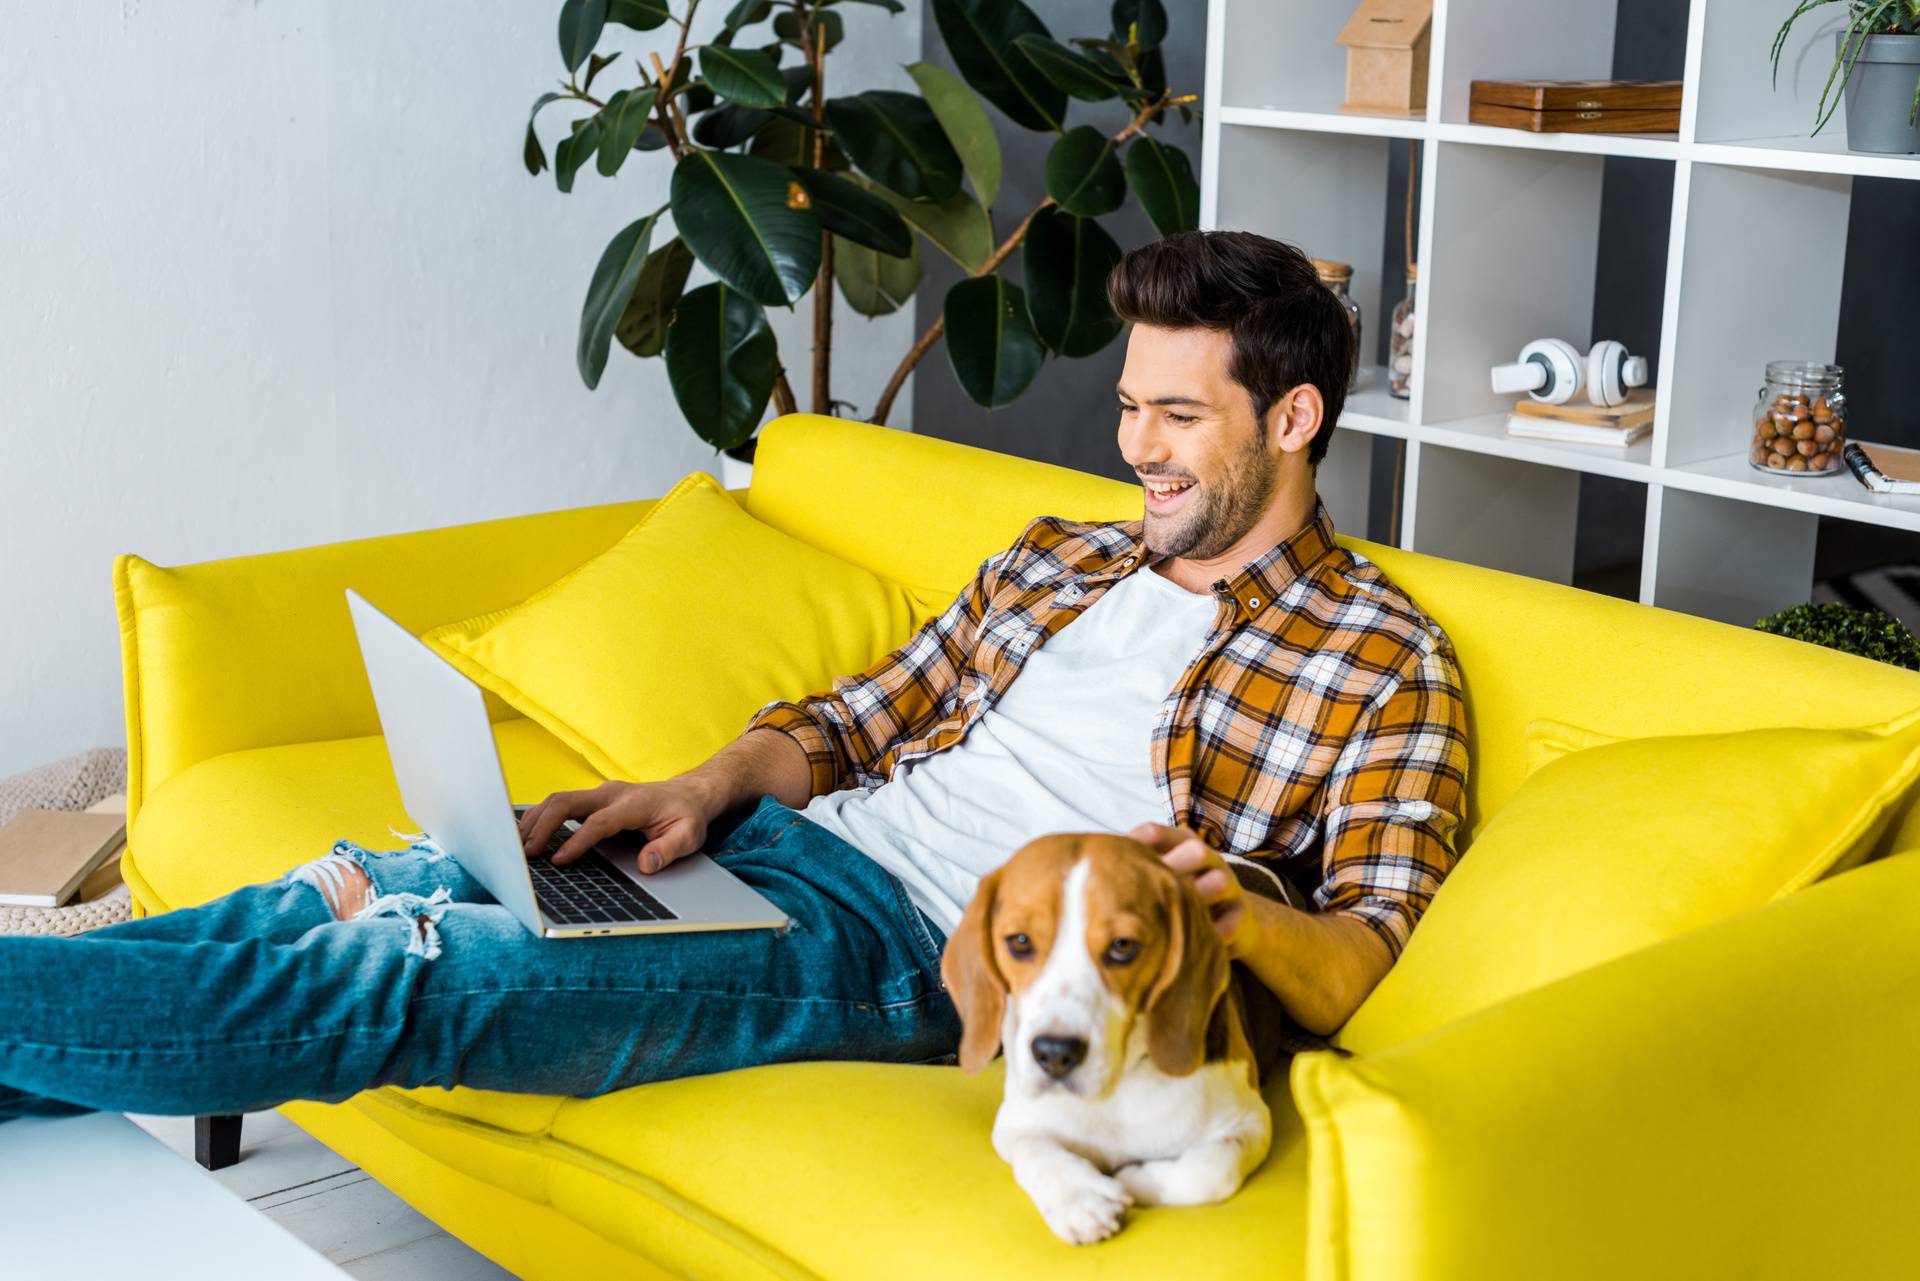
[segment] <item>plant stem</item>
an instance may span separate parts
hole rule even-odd
[[[909,350],[889,379],[876,406],[871,422],[884,425],[899,392],[907,377],[944,333],[944,314],[931,324]],[[1042,211],[1056,202],[1049,195],[1029,212],[1012,233],[971,277],[975,278],[995,272],[1021,242],[1035,217]],[[1127,125],[1110,137],[1116,148],[1131,138],[1175,101],[1170,92],[1164,92],[1158,100],[1142,105]]]
[[[833,236],[823,228],[821,234],[821,260],[814,288],[813,347],[813,411],[818,414],[832,415],[831,366],[833,315]],[[817,23],[807,27],[813,38],[813,57],[812,112],[816,122],[824,119],[824,93],[825,23]],[[823,170],[825,162],[825,133],[815,129],[812,141],[812,159],[815,170]]]
[[[797,406],[792,388],[783,364],[776,363],[776,377],[773,389],[773,399],[777,416],[796,412]]]
[[[670,152],[677,162],[683,154],[683,141],[687,136],[685,117],[677,102],[669,104],[668,91],[673,85],[684,57],[691,23],[700,0],[688,0],[687,12],[679,22],[680,31],[671,63],[663,67],[657,52],[648,54],[660,80],[660,93],[655,105],[658,125],[666,139]]]

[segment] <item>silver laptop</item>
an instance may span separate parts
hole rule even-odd
[[[693,853],[652,874],[640,873],[636,859],[645,835],[629,832],[604,840],[565,868],[525,854],[518,829],[519,816],[531,807],[511,805],[480,688],[352,589],[346,595],[401,796],[410,819],[534,933],[549,938],[786,927],[791,919],[777,906],[705,854]],[[545,854],[550,854],[579,824],[569,819],[558,828]]]

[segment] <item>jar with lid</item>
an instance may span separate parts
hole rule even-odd
[[[1754,431],[1750,448],[1750,465],[1765,471],[1832,476],[1844,471],[1841,454],[1848,437],[1848,420],[1842,367],[1835,365],[1797,361],[1772,361],[1766,365],[1765,382],[1754,410]]]
[[[1331,290],[1347,315],[1353,333],[1353,361],[1350,367],[1348,390],[1352,390],[1357,381],[1363,329],[1361,308],[1348,292],[1353,271],[1350,264],[1313,258],[1312,263],[1320,281]]]
[[[1388,393],[1397,398],[1406,399],[1410,397],[1413,343],[1416,326],[1416,306],[1417,264],[1409,263],[1406,274],[1406,293],[1391,314],[1389,341]]]

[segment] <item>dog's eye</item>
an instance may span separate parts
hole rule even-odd
[[[1115,964],[1125,964],[1136,958],[1140,946],[1136,940],[1125,938],[1111,940],[1104,958],[1109,962]]]
[[[1005,941],[1010,954],[1017,958],[1023,959],[1032,955],[1033,947],[1030,938],[1024,933],[1015,933],[1008,936]]]

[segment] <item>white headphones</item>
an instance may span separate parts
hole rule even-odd
[[[1645,357],[1630,355],[1622,343],[1610,339],[1597,342],[1584,358],[1573,345],[1556,338],[1536,339],[1523,347],[1516,362],[1492,367],[1491,388],[1497,393],[1528,392],[1535,401],[1558,405],[1569,401],[1584,388],[1590,401],[1600,407],[1623,404],[1629,389],[1645,385],[1649,373]]]

